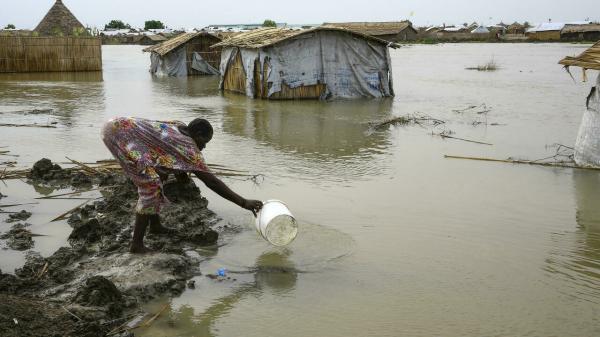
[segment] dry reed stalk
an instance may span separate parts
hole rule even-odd
[[[62,214],[50,221],[50,222],[54,222],[58,221],[63,220],[69,215],[80,208],[85,205],[93,199],[88,199],[83,203],[68,211]]]
[[[16,207],[26,205],[40,204],[36,202],[37,203],[26,203],[16,204],[12,204],[0,205],[0,208],[5,207]]]
[[[451,139],[459,140],[463,141],[477,144],[493,146],[493,144],[489,143],[482,142],[478,141],[471,140],[457,137],[450,136],[443,133],[439,133],[441,134],[435,134],[433,135],[437,135],[444,139],[448,138]]]
[[[4,123],[0,123],[0,127],[29,127],[48,128],[56,128],[56,126],[52,125],[48,125],[30,124],[18,124]]]
[[[496,162],[516,164],[524,164],[542,166],[552,167],[571,168],[575,169],[596,170],[600,170],[600,168],[582,166],[570,164],[559,162],[542,162],[521,160],[505,159],[499,159],[479,157],[453,156],[451,155],[444,155],[444,158],[455,159],[470,160],[481,161]]]
[[[89,166],[82,163],[69,158],[70,157],[64,157],[69,160],[73,163],[83,168],[84,170],[94,174],[99,174],[101,173],[97,170]]]

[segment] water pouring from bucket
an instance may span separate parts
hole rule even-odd
[[[298,232],[298,226],[296,221],[292,214],[284,203],[278,200],[268,200],[263,202],[263,206],[257,215],[255,224],[257,230],[262,237],[275,246],[284,246],[290,244],[295,238]]]

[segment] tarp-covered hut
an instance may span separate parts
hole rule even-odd
[[[85,28],[81,23],[63,3],[62,0],[56,0],[55,4],[50,9],[45,16],[34,30],[37,33],[42,36],[59,36],[80,35],[85,32]]]
[[[391,60],[388,46],[397,47],[393,43],[368,35],[340,28],[322,26],[304,30],[293,30],[281,28],[265,28],[239,34],[212,47],[222,48],[220,68],[222,90],[236,92],[255,98],[274,99],[326,99],[330,98],[385,97],[394,96],[392,78]]]
[[[574,159],[578,165],[600,167],[600,73],[595,84],[586,100],[586,107],[579,130],[575,145]],[[596,70],[600,71],[600,41],[577,57],[567,57],[558,62],[568,68],[573,66],[582,68],[584,73],[584,80],[586,80],[586,70]]]
[[[417,39],[418,32],[413,27],[412,23],[409,21],[398,21],[396,22],[354,22],[332,23],[324,23],[323,26],[328,27],[335,27],[342,28],[373,36],[392,42],[409,41],[413,41]]]
[[[216,34],[205,32],[198,32],[196,33],[184,33],[162,43],[144,49],[145,52],[150,52],[151,63],[150,72],[154,74],[165,74],[171,76],[210,75],[218,75],[221,56],[220,48],[211,48],[211,46],[222,41],[222,36]]]

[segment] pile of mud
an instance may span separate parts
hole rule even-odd
[[[36,335],[37,327],[42,331],[45,324],[48,329],[45,335],[52,336],[57,323],[64,324],[58,336],[102,336],[123,322],[124,318],[139,310],[141,304],[151,299],[167,294],[180,294],[185,288],[188,280],[199,274],[197,255],[186,253],[198,246],[215,245],[219,235],[213,228],[218,221],[217,217],[206,207],[208,203],[192,180],[170,180],[164,183],[164,193],[171,202],[161,213],[161,224],[171,229],[169,234],[160,235],[146,234],[145,244],[155,252],[141,255],[129,253],[137,194],[137,189],[125,176],[116,174],[79,177],[75,176],[45,158],[35,164],[29,175],[31,180],[54,186],[77,185],[82,181],[102,188],[102,198],[86,205],[71,214],[67,223],[74,228],[69,237],[69,246],[61,248],[47,258],[31,251],[27,254],[24,266],[16,270],[14,275],[0,273],[0,336],[19,336]],[[32,236],[24,224],[18,224],[2,235],[17,248],[26,247]],[[13,318],[20,322],[27,322],[31,328],[26,334],[20,333],[28,328],[24,325],[17,330]],[[11,311],[13,305],[24,309]]]

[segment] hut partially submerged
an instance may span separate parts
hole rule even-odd
[[[356,31],[360,33],[377,37],[391,42],[412,41],[417,39],[418,32],[414,28],[410,21],[398,21],[394,22],[354,22],[332,23],[324,23],[323,26],[328,27],[336,27]]]
[[[76,35],[78,36],[84,34],[86,31],[83,25],[63,3],[62,0],[57,0],[34,30],[36,32],[41,36],[65,36]]]
[[[596,81],[596,85],[592,88],[586,100],[586,110],[583,115],[575,145],[574,159],[578,165],[600,167],[600,73]],[[586,70],[596,70],[600,71],[600,41],[590,48],[578,56],[574,57],[567,57],[559,62],[567,68],[575,66],[583,68],[584,81],[587,79]]]
[[[372,36],[341,28],[321,26],[305,30],[293,30],[281,28],[265,28],[240,34],[217,44],[212,48],[222,48],[220,68],[222,90],[240,93],[254,98],[275,99],[319,99],[368,97],[373,98],[394,96],[389,48],[397,45]]]
[[[218,75],[221,58],[221,48],[211,48],[211,46],[222,41],[222,36],[214,33],[204,32],[197,32],[195,33],[185,33],[159,44],[144,49],[145,52],[150,52],[151,63],[150,70],[151,74],[163,74],[171,76],[210,75]]]

